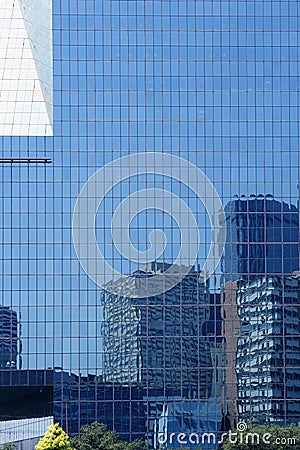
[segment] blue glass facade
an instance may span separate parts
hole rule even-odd
[[[240,302],[249,300],[240,290],[259,292],[258,287],[271,277],[278,288],[275,303],[290,308],[285,320],[292,320],[295,343],[298,338],[298,295],[284,295],[293,274],[299,267],[299,8],[298,1],[111,0],[52,1],[53,74],[53,128],[18,134],[5,128],[0,139],[0,280],[1,306],[17,313],[22,326],[22,369],[31,373],[55,371],[54,379],[40,382],[54,386],[54,417],[70,432],[77,432],[81,425],[96,419],[104,422],[129,441],[144,436],[151,448],[159,445],[157,433],[218,432],[236,424],[239,419],[265,419],[251,408],[249,399],[256,395],[259,402],[282,405],[281,423],[299,422],[297,391],[288,394],[280,388],[290,375],[292,366],[299,370],[297,357],[290,361],[289,348],[277,348],[283,358],[280,363],[268,356],[267,345],[258,357],[262,368],[268,360],[276,373],[269,383],[277,383],[270,395],[270,389],[251,385],[239,361],[254,351],[247,343],[253,331],[245,329]],[[146,152],[177,157],[166,176],[167,167],[155,174],[149,164],[138,173],[130,166],[129,175],[120,183],[117,167],[104,181],[110,186],[102,203],[96,206],[95,237],[104,258],[120,275],[120,279],[107,275],[94,254],[88,252],[85,256],[92,273],[105,279],[104,285],[97,285],[78,261],[72,238],[73,213],[80,191],[96,171],[119,159]],[[182,168],[182,159],[198,167],[209,178],[220,198],[226,213],[227,235],[223,260],[213,271],[201,273],[213,239],[211,217],[206,207],[213,191],[206,190],[200,199],[192,188],[194,173]],[[174,264],[180,251],[182,235],[186,237],[185,254],[178,267],[189,265],[189,255],[197,250],[191,273],[173,287],[157,294],[140,297],[128,290],[128,282],[135,284],[141,273],[148,290],[154,272],[141,269],[149,263]],[[52,122],[52,90],[46,63],[39,69],[46,72],[44,89],[38,90],[37,99],[42,92]],[[268,295],[264,293],[254,317],[260,324]],[[13,374],[4,385],[19,386],[16,373],[21,367],[2,369]],[[129,233],[119,239],[118,230],[131,216]],[[197,236],[189,225],[189,210],[193,213],[198,229]],[[286,329],[280,326],[274,338],[283,341]],[[152,196],[161,203],[151,203],[145,189],[152,189]],[[27,12],[32,37],[33,13]],[[142,191],[139,203],[134,203],[136,191]],[[87,227],[88,210],[81,223],[82,228]],[[133,207],[124,213],[126,198]],[[290,397],[293,401],[292,411],[286,413]],[[33,49],[32,53],[38,60],[41,50]],[[187,205],[187,210],[175,199],[175,195]],[[0,62],[10,58],[1,52]],[[116,215],[119,219],[112,230],[111,225]],[[220,236],[217,254],[224,243]],[[151,234],[155,228],[165,233]],[[19,0],[21,5],[35,4]],[[33,385],[29,379],[21,385]]]

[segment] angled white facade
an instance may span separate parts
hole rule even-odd
[[[14,135],[49,136],[53,135],[52,126],[53,114],[52,71],[52,11],[51,0],[1,0],[0,5],[0,135]]]

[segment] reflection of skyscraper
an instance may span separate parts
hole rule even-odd
[[[134,383],[139,383],[149,388],[164,389],[179,393],[183,391],[189,392],[189,396],[197,398],[205,398],[211,392],[211,360],[210,351],[207,339],[203,334],[202,326],[209,316],[209,299],[206,286],[200,281],[198,272],[192,272],[176,286],[170,290],[154,297],[142,298],[136,298],[135,292],[138,279],[152,276],[156,273],[163,271],[163,266],[155,263],[114,284],[114,291],[119,294],[104,292],[102,298],[104,309],[104,323],[102,328],[104,351],[104,382],[117,382],[125,384]]]
[[[299,392],[300,388],[300,337],[299,333],[300,325],[300,279],[295,277],[287,277],[263,276],[250,283],[240,283],[237,292],[238,313],[241,325],[241,332],[238,340],[236,364],[236,370],[238,382],[238,407],[240,420],[250,421],[250,419],[262,422],[278,422],[283,423],[295,420],[299,422],[300,412]]]
[[[227,219],[227,241],[223,263],[226,280],[234,281],[241,278],[253,280],[258,274],[285,274],[290,275],[299,268],[299,222],[298,209],[294,206],[268,198],[258,198],[249,199],[239,199],[228,203],[225,208]]]
[[[268,420],[276,414],[274,407],[287,408],[286,399],[287,392],[282,390],[288,370],[283,368],[288,362],[288,347],[283,346],[284,330],[293,325],[293,320],[289,313],[279,313],[277,308],[285,308],[285,302],[292,303],[286,299],[289,282],[285,276],[290,275],[299,268],[299,222],[298,209],[294,206],[268,198],[259,197],[258,198],[234,200],[226,205],[227,221],[227,241],[223,263],[226,282],[223,291],[223,314],[227,359],[226,382],[227,392],[226,396],[228,417],[232,427],[236,424],[238,417],[247,420],[251,419]],[[270,329],[266,329],[265,315],[270,313],[276,316],[276,328],[268,322]],[[277,288],[276,300],[272,307],[272,300],[275,288],[269,289],[268,280],[273,280]],[[245,313],[251,309],[251,327],[245,318]],[[296,303],[298,286],[296,282],[293,295]],[[263,343],[264,333],[270,333],[269,340]],[[292,406],[289,414],[284,415],[286,420],[292,417]],[[294,407],[294,417],[296,421],[297,407]],[[272,339],[273,332],[272,348],[267,347]],[[267,373],[265,378],[259,371]],[[292,397],[291,389],[288,394]],[[281,417],[278,409],[278,418]],[[269,380],[269,383],[261,379]]]
[[[17,313],[8,307],[2,306],[0,308],[0,368],[16,368],[21,365],[18,364],[18,360],[20,351],[19,346],[18,326],[18,322]]]

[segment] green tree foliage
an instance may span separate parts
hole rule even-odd
[[[56,424],[48,426],[48,430],[35,447],[36,450],[71,450],[70,442],[68,436],[60,426],[57,422]]]
[[[281,427],[277,425],[266,426],[264,425],[250,426],[243,432],[236,431],[231,432],[224,440],[222,447],[223,450],[296,450],[300,449],[300,428],[293,424],[286,427]]]
[[[73,436],[71,439],[71,445],[74,450],[147,450],[147,447],[143,441],[136,440],[131,443],[125,442],[118,438],[114,432],[107,429],[107,428],[104,424],[97,422],[92,422],[94,423],[81,427],[80,432],[80,436]]]
[[[16,450],[17,446],[15,443],[6,443],[4,444],[0,447],[1,450]]]

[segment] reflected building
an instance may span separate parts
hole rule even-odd
[[[102,377],[93,375],[81,376],[57,369],[41,370],[0,370],[0,421],[10,423],[17,421],[12,428],[14,434],[17,428],[22,426],[24,419],[34,420],[39,423],[45,418],[51,416],[55,423],[59,422],[61,426],[71,434],[79,432],[80,427],[96,420],[105,424],[110,429],[114,429],[120,437],[126,440],[137,439],[144,439],[146,431],[146,411],[144,407],[142,388],[138,386],[124,386],[103,383]]]
[[[268,197],[259,196],[255,198],[234,200],[228,203],[225,208],[227,225],[227,234],[225,252],[223,260],[223,267],[226,281],[234,281],[240,279],[252,280],[261,274],[281,274],[292,275],[299,267],[299,211],[297,207]]]
[[[236,364],[236,358],[237,344],[240,333],[240,320],[238,315],[236,299],[237,283],[236,281],[234,282],[227,282],[223,288],[222,297],[222,334],[224,337],[223,345],[226,356],[226,376],[225,374],[226,383],[224,397],[224,410],[231,429],[234,429],[238,421],[237,398],[237,387]]]
[[[144,393],[141,386],[125,386],[120,384],[104,383],[102,376],[89,375],[85,376],[79,376],[75,374],[62,371],[53,371],[53,387],[54,391],[53,398],[53,412],[55,421],[59,421],[64,428],[68,430],[70,434],[79,432],[80,427],[96,420],[101,423],[103,423],[110,429],[114,429],[119,436],[125,440],[144,439],[146,432],[146,410],[144,404],[143,397]]]
[[[158,444],[163,444],[163,448],[169,449],[179,449],[186,448],[179,444],[177,437],[182,433],[186,435],[182,438],[186,440],[187,448],[206,450],[215,450],[221,428],[222,404],[219,397],[213,397],[205,401],[198,400],[182,401],[173,401],[165,402],[161,416],[159,420],[159,435]],[[207,436],[202,442],[202,436]],[[211,432],[211,439],[207,438]],[[158,445],[154,448],[162,448]],[[191,442],[188,438],[192,436]]]
[[[224,344],[227,357],[225,403],[230,426],[234,427],[239,420],[256,420],[262,422],[273,422],[276,416],[279,423],[298,422],[298,404],[292,401],[298,388],[297,383],[300,352],[299,347],[299,310],[298,306],[299,288],[298,279],[292,276],[299,267],[299,210],[294,206],[266,197],[259,196],[255,198],[234,200],[226,205],[227,225],[227,241],[223,260],[224,276],[224,283],[222,295],[222,307]],[[295,387],[288,388],[287,379],[295,376]],[[292,347],[296,353],[291,357]]]
[[[290,277],[262,276],[251,282],[240,282],[237,291],[237,297],[238,311],[241,327],[237,345],[236,365],[239,419],[247,422],[251,420],[262,422],[283,424],[300,421],[300,403],[299,399],[300,385],[300,276]]]
[[[4,306],[0,306],[0,369],[10,369],[21,368],[21,343],[19,335],[19,326],[17,313],[13,310],[8,307]]]
[[[222,333],[222,323],[223,325],[222,317],[221,294],[217,292],[210,293],[210,310],[208,319],[203,326],[203,334],[208,338],[212,364],[212,388],[211,397],[220,397],[224,394],[225,380],[226,354],[224,348],[224,337]]]
[[[109,285],[110,292],[104,291],[102,295],[104,318],[102,330],[104,359],[103,372],[104,383],[116,383],[127,386],[139,386],[143,387],[145,409],[147,413],[147,442],[156,448],[159,444],[155,437],[157,432],[162,433],[181,432],[179,424],[184,422],[191,433],[209,430],[218,431],[222,421],[221,393],[224,386],[224,354],[221,343],[217,341],[207,332],[211,305],[208,287],[201,279],[200,271],[192,271],[179,283],[171,289],[159,295],[143,298],[137,296],[140,283],[170,268],[165,264],[153,263],[135,272],[131,276]]]
[[[189,398],[205,398],[211,394],[211,369],[212,365],[208,339],[203,334],[203,326],[209,317],[209,297],[208,288],[201,280],[200,273],[195,271],[188,274],[183,280],[170,290],[154,297],[138,298],[138,283],[166,270],[169,266],[157,263],[153,263],[143,269],[135,272],[130,276],[119,280],[114,285],[110,284],[110,291],[114,288],[115,293],[104,291],[102,297],[104,319],[102,328],[104,360],[103,369],[104,381],[125,384],[137,383],[151,389],[167,390],[179,393],[183,391],[188,392]]]

